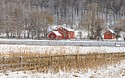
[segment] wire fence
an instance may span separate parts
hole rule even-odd
[[[65,55],[61,55],[45,56],[39,56],[35,57],[37,56],[32,57],[28,56],[30,57],[23,56],[17,57],[0,57],[0,72],[9,71],[16,71],[33,70],[38,70],[36,71],[46,72],[52,70],[56,72],[58,72],[60,70],[68,71],[69,70],[75,69],[80,70],[78,69],[83,70],[81,69],[86,70],[90,68],[100,68],[101,66],[105,66],[105,67],[110,64],[116,63],[120,63],[120,60],[124,60],[125,58],[125,53],[102,53],[98,54],[79,54]]]

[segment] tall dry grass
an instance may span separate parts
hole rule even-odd
[[[78,70],[83,71],[87,71],[89,69],[96,69],[102,67],[100,66],[104,66],[106,67],[107,65],[114,64],[119,62],[120,64],[120,60],[124,60],[125,58],[125,53],[102,53],[86,54],[74,54],[74,55],[56,54],[50,55],[52,54],[48,54],[32,53],[27,52],[23,53],[9,53],[9,54],[5,56],[6,55],[0,55],[1,56],[0,60],[0,64],[4,64],[8,65],[9,63],[9,66],[1,66],[0,68],[1,70],[8,69],[15,70],[19,68],[19,70],[35,70],[41,72],[46,72],[51,71],[56,73],[57,72],[60,70],[64,71],[66,71],[64,72],[73,70],[80,71]]]

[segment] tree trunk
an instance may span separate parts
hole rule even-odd
[[[9,38],[9,32],[6,32],[6,37]]]
[[[44,37],[47,37],[47,29],[44,29]]]
[[[37,38],[39,41],[40,37],[40,30],[38,28],[37,33]]]
[[[20,33],[17,29],[17,38],[20,38]]]
[[[27,30],[27,38],[30,38],[30,30]]]
[[[73,5],[72,8],[72,18],[71,29],[73,29]]]
[[[25,36],[23,38],[25,39],[26,38],[26,34],[25,32],[23,36]]]

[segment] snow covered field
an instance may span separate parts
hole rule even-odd
[[[44,46],[30,45],[10,45],[4,44],[6,45],[0,44],[0,52],[2,53],[6,53],[4,54],[11,52],[34,52],[45,54],[43,53],[54,54],[56,53],[61,54],[59,53],[68,54],[75,54],[77,53],[82,54],[93,53],[97,52],[95,53],[110,53],[121,52],[125,52],[125,48],[123,47],[108,47],[104,46],[100,47],[90,47],[76,46]]]
[[[49,73],[43,73],[32,71],[23,71],[11,72],[7,71],[9,72],[0,73],[0,78],[125,78],[125,60],[120,61],[122,62],[113,65],[105,66],[101,66],[100,68],[91,70],[92,69],[88,69],[88,71],[86,72],[79,71],[75,72],[76,71],[72,70],[69,72],[64,72],[60,71],[57,73],[47,72]]]
[[[87,72],[79,71],[72,70],[68,72],[64,72],[60,71],[57,73],[50,72],[46,73],[42,73],[34,71],[16,71],[14,72],[8,71],[1,73],[0,74],[0,78],[125,78],[125,60],[122,60],[122,61],[116,64],[114,64],[106,66],[105,65],[100,67],[97,69],[88,69],[88,71]],[[112,53],[121,52],[125,52],[125,48],[123,47],[108,47],[104,46],[100,47],[94,47],[72,46],[47,46],[31,45],[12,45],[4,44],[0,44],[0,53],[7,54],[5,53],[18,52],[27,52],[40,53],[45,54],[43,53],[53,54],[51,53],[56,54],[54,53],[63,54],[61,53],[68,54],[75,54],[79,53],[79,54],[96,53]]]

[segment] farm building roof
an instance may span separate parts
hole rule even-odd
[[[56,26],[58,25],[52,25],[54,26],[50,26],[48,29],[48,31],[56,30],[61,27],[69,31],[74,31],[74,30],[70,28],[65,26],[66,25],[60,25]]]
[[[63,36],[57,31],[51,31],[54,33],[58,36]]]
[[[115,32],[113,30],[109,29],[108,29],[111,33],[115,34]]]
[[[64,26],[61,26],[57,27],[57,29],[61,27],[69,31],[75,31],[72,29]]]

